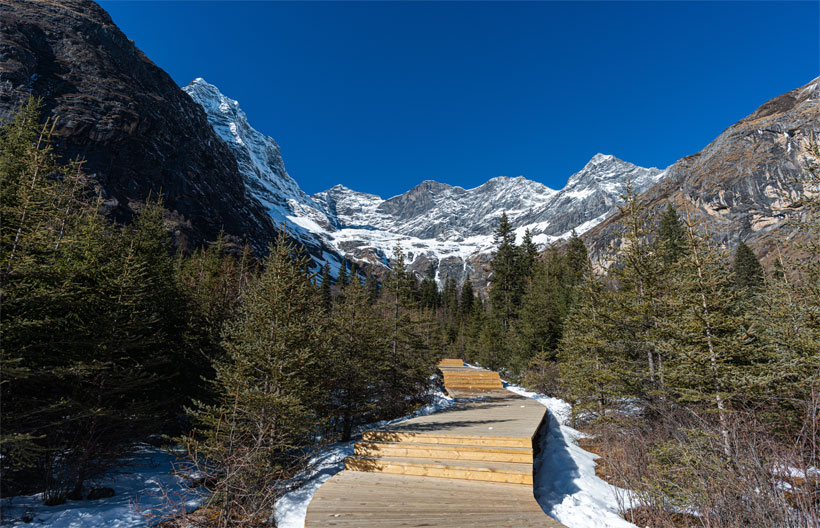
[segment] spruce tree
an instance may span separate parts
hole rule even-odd
[[[553,249],[548,252],[545,259],[535,263],[532,276],[528,283],[522,300],[520,318],[515,327],[517,339],[517,365],[519,369],[524,367],[539,353],[542,360],[554,360],[557,347],[562,335],[563,326],[569,307],[570,288],[567,282],[568,272],[565,260]]]
[[[388,351],[382,396],[383,410],[388,416],[399,416],[411,406],[425,402],[428,396],[429,378],[434,373],[436,364],[440,356],[440,351],[431,348],[422,331],[424,318],[419,311],[419,304],[413,288],[417,280],[405,269],[405,258],[402,246],[398,243],[394,249],[390,273],[385,282],[383,288],[381,311],[390,326]]]
[[[523,237],[520,249],[521,254],[520,259],[520,272],[523,277],[526,278],[532,276],[533,268],[538,258],[538,251],[537,247],[533,241],[529,228],[527,228]]]
[[[660,243],[660,250],[663,254],[663,258],[666,265],[674,263],[683,255],[686,245],[686,233],[678,214],[670,203],[661,218],[658,232],[658,236]]]
[[[737,288],[747,292],[753,293],[759,290],[763,285],[763,269],[760,263],[750,248],[742,241],[740,241],[736,250],[733,264],[734,278],[734,282]]]
[[[347,270],[347,261],[343,259],[340,265],[339,270],[336,281],[337,286],[341,289],[345,288],[349,282]]]
[[[190,413],[198,427],[188,444],[193,461],[201,461],[199,469],[215,483],[207,504],[216,512],[216,524],[224,527],[240,517],[249,522],[261,522],[269,518],[277,497],[283,490],[276,484],[293,476],[306,466],[305,449],[313,445],[322,417],[317,411],[323,398],[320,371],[327,368],[326,315],[315,308],[319,301],[317,291],[304,272],[308,261],[280,236],[272,246],[261,275],[247,294],[237,318],[226,326],[224,347],[227,355],[216,366],[214,389],[218,396],[215,405],[198,404]]]
[[[724,454],[728,457],[732,456],[729,422],[732,398],[744,390],[744,369],[753,370],[761,352],[753,344],[741,308],[737,292],[733,287],[725,258],[696,228],[688,218],[685,225],[687,232],[687,252],[679,261],[674,280],[674,293],[671,298],[671,315],[666,324],[668,359],[666,369],[668,388],[680,403],[701,404],[711,407],[717,417],[722,438]]]
[[[468,315],[472,313],[474,301],[474,293],[470,276],[468,273],[462,285],[460,296],[460,307],[462,315]]]
[[[332,288],[330,270],[329,264],[326,261],[322,268],[322,272],[320,278],[319,292],[320,296],[321,304],[326,313],[330,313],[332,306]]]
[[[344,301],[339,304],[333,314],[330,331],[332,338],[328,364],[332,366],[325,381],[332,401],[331,415],[340,417],[341,425],[341,441],[350,441],[355,425],[371,421],[380,414],[379,407],[381,402],[374,397],[375,388],[383,384],[382,376],[389,367],[390,356],[387,352],[390,344],[390,330],[388,321],[384,319],[370,300],[369,291],[358,281],[352,281],[345,293]]]
[[[584,243],[573,229],[569,240],[566,247],[565,261],[569,272],[568,278],[572,285],[579,283],[587,272],[590,266],[588,252]]]
[[[502,213],[497,227],[494,233],[494,243],[496,247],[492,257],[491,270],[490,300],[493,311],[502,327],[503,332],[507,332],[518,313],[518,307],[523,288],[523,278],[520,267],[520,252],[515,243],[515,234],[508,220],[506,213]]]
[[[380,295],[381,287],[377,277],[368,270],[365,281],[366,287],[368,291],[371,303],[376,303]]]

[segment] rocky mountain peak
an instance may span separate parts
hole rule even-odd
[[[214,133],[201,106],[196,104],[176,84],[170,76],[150,61],[114,24],[105,11],[91,0],[65,0],[58,2],[0,1],[0,122],[11,116],[29,95],[43,97],[43,118],[59,116],[55,136],[58,153],[66,158],[83,157],[85,172],[104,193],[106,212],[120,221],[129,221],[139,204],[150,195],[163,194],[168,221],[180,246],[194,247],[216,238],[220,230],[263,251],[275,232],[271,219],[257,201],[249,197],[237,164],[224,142]]]

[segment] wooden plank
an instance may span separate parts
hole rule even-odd
[[[380,528],[433,526],[454,528],[469,527],[538,527],[559,528],[563,526],[544,513],[533,497],[533,440],[546,415],[545,407],[503,389],[497,373],[460,365],[452,366],[441,364],[440,368],[448,392],[470,396],[482,394],[481,398],[456,401],[450,409],[366,432],[354,449],[356,456],[346,459],[346,466],[357,471],[343,470],[320,487],[309,506],[305,527],[321,527]]]

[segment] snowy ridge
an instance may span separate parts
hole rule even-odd
[[[287,231],[306,246],[318,265],[329,260],[335,270],[338,266],[339,257],[325,251],[323,239],[317,235],[330,227],[329,220],[323,209],[310,198],[287,172],[277,142],[251,127],[244,112],[236,101],[225,96],[213,85],[198,77],[183,89],[193,100],[202,106],[214,131],[226,144],[234,155],[248,192],[262,204],[277,227],[284,225]]]
[[[636,192],[642,192],[665,176],[666,172],[655,168],[642,168],[609,155],[597,154],[578,172],[572,175],[563,189],[556,190],[523,177],[496,177],[477,187],[468,189],[428,180],[402,194],[386,199],[338,185],[309,197],[286,171],[279,147],[273,139],[253,129],[236,101],[225,96],[214,86],[199,77],[183,89],[203,107],[214,130],[225,142],[235,156],[249,193],[261,202],[277,225],[283,225],[296,238],[305,244],[318,265],[328,260],[335,275],[340,257],[386,267],[397,243],[405,250],[409,269],[422,274],[430,264],[436,267],[439,281],[453,275],[460,282],[467,273],[480,279],[492,247],[492,233],[502,213],[506,213],[520,241],[528,228],[536,243],[543,246],[568,237],[574,229],[580,235],[614,214],[629,178]]]

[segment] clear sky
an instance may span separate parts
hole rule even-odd
[[[252,126],[279,142],[288,171],[309,195],[339,183],[388,198],[429,179],[470,188],[498,175],[524,176],[558,189],[598,151],[644,166],[664,167],[699,150],[725,129],[769,99],[804,84],[820,74],[819,2],[454,2],[198,2],[100,1],[129,38],[182,86],[201,76],[242,105]]]

